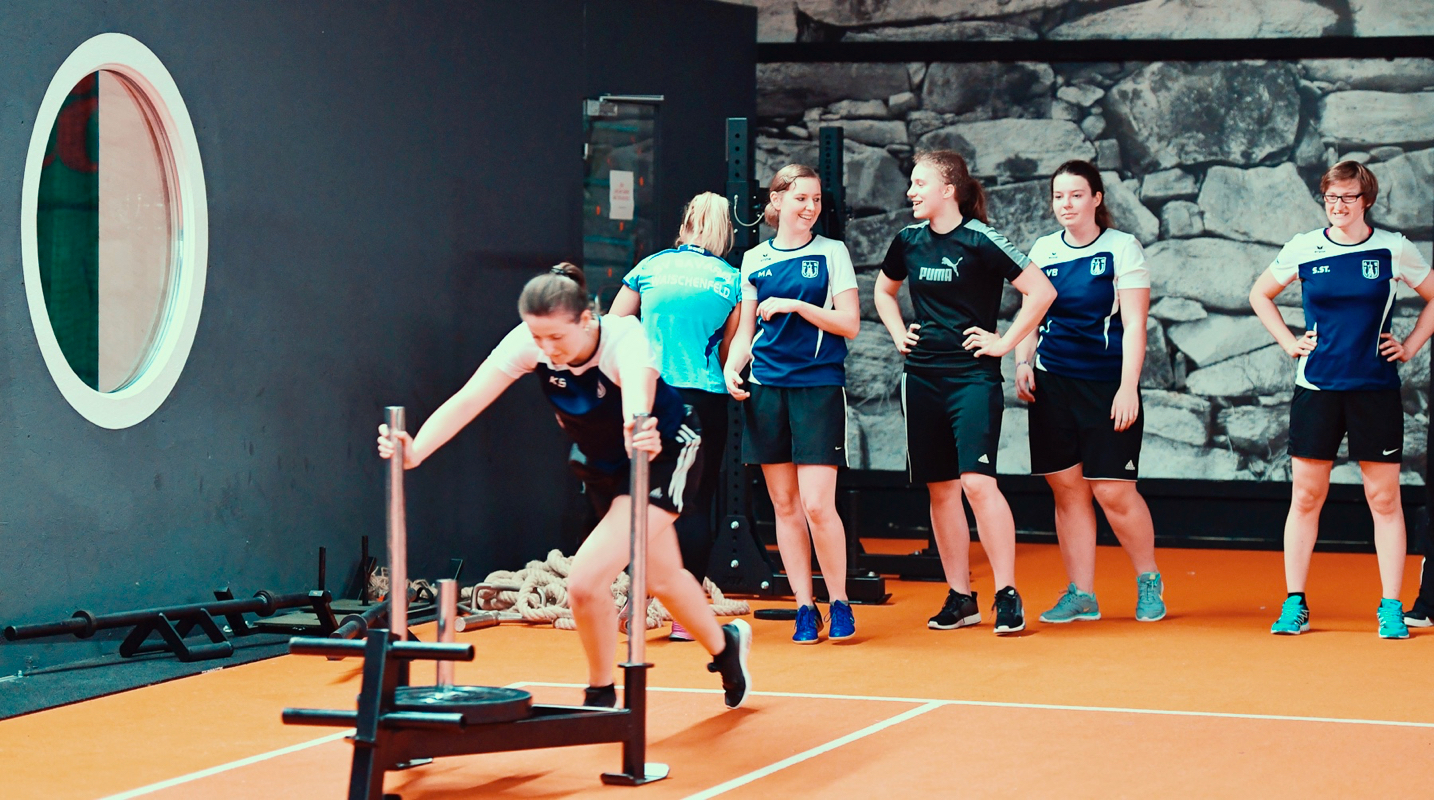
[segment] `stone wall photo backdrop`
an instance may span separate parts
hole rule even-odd
[[[1093,40],[1132,39],[1221,39],[1413,36],[1434,34],[1434,16],[1426,0],[727,0],[758,8],[758,38],[760,42],[834,42]]]
[[[898,393],[901,362],[870,301],[877,266],[895,232],[912,221],[904,194],[914,151],[948,147],[963,153],[990,194],[991,222],[1023,249],[1058,227],[1048,205],[1048,176],[1066,158],[1091,159],[1101,167],[1115,224],[1144,243],[1154,283],[1143,387],[1147,420],[1142,474],[1151,477],[1288,481],[1288,410],[1295,367],[1251,313],[1246,297],[1253,282],[1291,235],[1326,224],[1320,204],[1313,197],[1321,171],[1339,159],[1367,162],[1382,184],[1372,221],[1406,234],[1429,260],[1434,213],[1434,59],[1310,60],[1297,62],[1013,63],[770,63],[759,65],[757,180],[764,185],[778,168],[790,162],[816,163],[816,129],[827,124],[845,128],[848,202],[853,212],[847,238],[861,283],[863,325],[847,361],[853,450],[861,468],[904,470],[904,436]],[[1430,347],[1404,366],[1405,484],[1422,484],[1429,405]],[[1011,358],[1005,358],[1007,404],[999,463],[1002,473],[1028,473],[1026,410],[1014,397]],[[1423,303],[1404,287],[1395,308],[1394,331],[1407,335]],[[1007,8],[1065,5],[1034,0],[946,3],[930,0],[901,6]],[[1305,330],[1297,283],[1277,299],[1293,332]],[[1314,17],[1331,4],[1290,0],[1251,7],[1303,6]],[[797,7],[884,8],[882,2],[803,3]],[[1338,463],[1335,481],[1358,483],[1357,464]],[[1019,298],[1008,286],[1002,325],[1013,317]],[[1170,6],[1204,7],[1200,2],[1168,2]],[[1103,4],[1133,10],[1151,4]]]

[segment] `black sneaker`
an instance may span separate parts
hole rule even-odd
[[[739,619],[722,626],[725,642],[725,648],[715,656],[707,668],[709,672],[721,674],[726,707],[730,709],[740,708],[750,692],[751,682],[747,664],[752,640],[751,626],[744,620]]]
[[[950,630],[978,624],[982,621],[977,602],[977,595],[974,591],[970,595],[962,594],[954,590],[948,589],[948,594],[940,612],[928,620],[928,628],[935,630]]]
[[[1006,635],[1023,631],[1025,626],[1022,601],[1017,591],[1012,587],[1006,587],[996,592],[994,605],[995,619],[994,632],[998,635]]]
[[[1434,627],[1434,610],[1421,599],[1417,599],[1410,609],[1404,613],[1404,621],[1407,626],[1421,628]]]
[[[600,687],[585,687],[584,692],[584,698],[583,707],[601,707],[612,708],[617,706],[617,696],[614,683]]]

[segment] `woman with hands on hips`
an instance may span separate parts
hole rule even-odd
[[[744,254],[739,327],[730,347],[724,371],[728,391],[744,405],[743,462],[761,465],[776,516],[778,546],[798,607],[793,642],[812,645],[820,641],[824,621],[814,602],[810,544],[814,544],[830,602],[830,639],[839,640],[854,636],[854,618],[846,596],[846,535],[835,507],[837,468],[846,464],[845,340],[857,336],[860,326],[855,274],[845,244],[812,233],[821,211],[821,185],[815,170],[795,163],[778,170],[771,183],[765,217],[777,234]],[[740,373],[751,362],[747,389]]]
[[[683,567],[672,523],[690,506],[700,479],[701,427],[676,391],[660,378],[641,323],[633,317],[593,316],[582,270],[565,262],[526,283],[517,306],[523,321],[504,337],[464,386],[426,420],[415,437],[396,434],[404,442],[404,467],[411,470],[460,431],[521,376],[535,372],[561,426],[584,455],[587,467],[580,476],[589,487],[614,499],[576,554],[568,578],[568,596],[589,669],[584,705],[615,707],[614,665],[618,627],[611,585],[629,562],[630,456],[649,458],[648,589],[713,657],[708,671],[720,672],[728,708],[741,706],[751,685],[746,663],[752,634],[745,620],[719,627],[702,586]],[[378,454],[391,459],[395,447],[386,426],[379,426]],[[634,414],[651,412],[642,430],[634,430]]]
[[[1375,175],[1362,164],[1349,160],[1334,165],[1321,178],[1319,193],[1330,227],[1294,236],[1256,282],[1249,295],[1252,308],[1276,341],[1298,364],[1290,409],[1291,503],[1284,530],[1284,555],[1287,597],[1271,633],[1296,636],[1310,628],[1310,609],[1305,596],[1306,581],[1334,459],[1347,433],[1349,457],[1358,463],[1372,517],[1382,590],[1376,618],[1380,638],[1401,639],[1409,636],[1399,595],[1407,549],[1399,482],[1403,452],[1403,413],[1397,365],[1415,355],[1434,331],[1434,284],[1429,265],[1402,234],[1373,227],[1365,217],[1380,191]],[[1403,281],[1426,302],[1409,336],[1401,341],[1390,330],[1397,285]],[[1298,338],[1288,330],[1273,299],[1298,277],[1308,330]]]
[[[930,629],[947,630],[980,623],[981,617],[969,570],[970,533],[962,503],[963,490],[970,502],[995,579],[995,634],[1013,634],[1025,628],[1023,606],[1015,585],[1015,527],[1010,507],[996,484],[996,469],[1004,402],[999,359],[1035,329],[1056,295],[1046,275],[987,222],[984,187],[970,175],[964,158],[949,150],[918,153],[907,194],[919,222],[900,231],[890,245],[874,290],[875,307],[899,351],[906,355],[902,388],[911,481],[925,483],[930,491],[932,524],[949,589],[943,608],[927,622]],[[1004,336],[995,331],[1004,284],[1007,280],[1023,295],[1021,309]],[[897,296],[903,281],[909,281],[916,320],[910,325],[902,318]]]
[[[1112,227],[1099,170],[1087,161],[1073,160],[1060,166],[1051,180],[1052,209],[1063,229],[1037,240],[1031,251],[1059,293],[1040,328],[1017,346],[1017,396],[1029,404],[1029,442],[1032,474],[1044,475],[1054,494],[1056,531],[1069,583],[1052,608],[1039,615],[1043,623],[1061,623],[1101,618],[1094,587],[1096,520],[1092,500],[1098,501],[1137,573],[1136,620],[1155,621],[1164,618],[1163,583],[1154,558],[1154,528],[1149,509],[1136,487],[1143,430],[1139,383],[1145,355],[1150,279],[1141,245],[1135,237]]]

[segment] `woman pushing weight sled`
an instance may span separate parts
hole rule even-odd
[[[517,305],[523,321],[499,343],[464,386],[431,415],[412,439],[403,432],[405,469],[412,469],[459,432],[522,375],[535,371],[562,427],[587,460],[579,475],[593,495],[613,498],[605,514],[577,552],[567,583],[574,619],[587,657],[589,677],[584,706],[616,706],[614,667],[617,631],[616,611],[610,586],[628,564],[629,455],[638,450],[650,460],[648,589],[713,656],[709,671],[720,673],[728,708],[740,707],[749,693],[748,655],[752,629],[743,619],[719,627],[702,587],[683,567],[673,523],[690,503],[700,481],[701,424],[674,389],[661,380],[640,321],[631,317],[595,316],[590,309],[584,275],[580,268],[566,262],[527,282]],[[379,426],[378,454],[389,459],[394,449],[386,426]],[[642,430],[633,430],[633,414],[652,413]]]

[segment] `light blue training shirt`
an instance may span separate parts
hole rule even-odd
[[[671,386],[720,393],[726,392],[718,351],[726,321],[739,300],[741,278],[739,272],[724,260],[695,245],[688,244],[653,254],[642,261],[625,276],[623,284],[640,295],[642,324],[658,359],[662,379]]]

